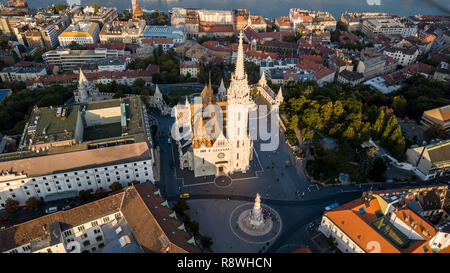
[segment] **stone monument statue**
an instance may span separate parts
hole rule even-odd
[[[261,204],[260,195],[261,194],[257,193],[255,200],[254,206],[251,212],[250,219],[250,224],[257,227],[263,224],[264,221],[262,213]]]

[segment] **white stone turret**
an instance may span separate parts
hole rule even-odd
[[[90,82],[88,81],[81,68],[79,74],[78,88],[76,92],[74,93],[75,101],[79,103],[84,103],[86,102],[100,100],[104,98],[100,96],[100,93],[98,89]]]
[[[224,84],[223,79],[221,81],[220,88],[219,86],[217,97],[218,97],[217,101],[225,101],[226,99],[227,94],[227,90]]]
[[[160,102],[162,102],[163,98],[162,94],[159,89],[158,85],[156,85],[155,92],[153,96],[154,96],[155,101]]]
[[[261,87],[267,86],[267,81],[265,76],[265,72],[263,72],[260,79],[258,83]]]
[[[276,97],[276,103],[281,104],[284,100],[282,92],[282,89],[280,85],[280,88]]]

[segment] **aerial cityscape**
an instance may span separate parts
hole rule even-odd
[[[249,262],[254,267],[271,267],[270,254],[347,253],[450,253],[450,5],[439,1],[412,1],[397,7],[388,0],[364,0],[354,6],[345,0],[336,9],[334,2],[327,8],[326,1],[281,2],[274,10],[260,7],[257,1],[245,1],[238,7],[225,1],[203,5],[203,1],[141,1],[69,0],[59,1],[5,0],[0,3],[0,253],[195,253],[203,258],[213,253],[255,253],[266,258]],[[206,260],[179,260],[178,268],[214,268],[214,261]],[[222,260],[221,267],[236,267],[234,260]]]

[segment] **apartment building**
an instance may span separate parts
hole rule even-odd
[[[127,22],[121,21],[114,21],[110,23],[104,25],[99,35],[100,43],[138,43],[139,39],[143,32],[146,26],[145,20],[137,20],[131,19]]]
[[[392,35],[400,35],[406,38],[417,33],[417,26],[413,24],[407,24],[403,23],[398,20],[394,19],[370,19],[364,21],[361,28],[362,32],[369,36],[373,36],[377,34]]]
[[[169,207],[167,202],[161,195],[158,189],[150,183],[144,183],[130,186],[123,191],[101,199],[65,211],[61,211],[25,222],[0,231],[0,252],[5,253],[197,253],[201,252],[194,239],[187,231],[183,223],[176,218],[175,214]]]
[[[164,38],[173,39],[174,45],[178,45],[182,43],[186,40],[186,35],[183,27],[163,26],[150,25],[145,27],[145,29],[140,38],[141,39],[147,39]]]
[[[408,66],[414,63],[418,57],[419,53],[418,49],[414,47],[407,48],[403,47],[388,47],[383,51],[384,55],[385,55],[392,58],[399,64],[403,66]]]
[[[4,208],[4,202],[9,198],[16,200],[23,206],[28,198],[33,197],[47,201],[76,196],[80,190],[86,190],[94,192],[100,188],[109,190],[111,183],[118,182],[124,186],[133,181],[146,182],[155,182],[153,174],[154,153],[149,134],[149,127],[148,122],[144,122],[143,106],[138,96],[124,99],[108,100],[52,107],[35,108],[26,126],[19,145],[19,152],[0,155],[0,209]]]
[[[390,190],[374,192],[364,192],[362,197],[333,209],[325,212],[318,230],[336,243],[336,247],[344,253],[434,253],[439,252],[449,246],[450,240],[448,239],[450,230],[448,226],[449,221],[448,214],[450,208],[449,203],[445,200],[448,195],[448,186],[433,186],[435,187],[414,188],[402,190]],[[431,193],[436,194],[438,210],[442,214],[438,217],[428,215],[429,210],[428,202],[423,202],[423,196]],[[433,217],[437,219],[435,226],[428,221]]]
[[[425,180],[429,180],[441,176],[450,175],[450,140],[446,140],[436,143],[432,143],[426,146],[419,147],[415,146],[408,149],[406,153],[407,158],[407,162],[408,162],[415,167],[415,173],[420,179]]]
[[[24,81],[32,80],[39,77],[47,75],[47,71],[45,67],[28,67],[15,66],[11,67],[7,67],[0,71],[0,78],[1,78],[3,82],[12,81],[21,81],[26,82]]]
[[[200,71],[200,66],[198,62],[194,61],[180,61],[180,75],[185,76],[189,75],[188,74],[193,78],[197,78],[198,75]]]
[[[69,46],[73,41],[81,45],[86,44],[91,44],[99,42],[99,35],[100,31],[99,24],[95,22],[85,21],[79,21],[72,24],[58,36],[59,41],[60,45],[64,47]]]
[[[104,48],[97,48],[93,50],[77,50],[63,49],[59,48],[61,49],[52,50],[44,53],[42,57],[43,57],[44,63],[51,64],[57,66],[64,71],[70,70],[83,64],[111,58],[116,60],[119,56],[123,56],[127,53],[123,50],[110,49]]]
[[[311,31],[315,30],[324,31],[326,30],[333,31],[336,29],[337,20],[328,12],[317,11],[313,11],[305,10],[297,8],[291,8],[289,13],[289,17],[288,17],[290,21],[293,25],[293,29],[296,30],[299,28],[305,29]]]
[[[68,25],[66,21],[60,18],[48,18],[41,20],[31,20],[23,21],[17,24],[13,30],[18,39],[19,43],[25,46],[30,47],[36,47],[46,49],[52,49],[58,46],[59,44],[58,36],[66,29]]]
[[[426,129],[434,125],[441,125],[447,133],[450,133],[450,105],[445,106],[425,111],[423,114],[420,124]]]
[[[341,21],[345,23],[348,27],[348,31],[352,32],[355,31],[361,31],[362,27],[364,21],[368,20],[387,19],[392,19],[396,17],[387,13],[377,12],[365,12],[361,13],[349,12],[344,12],[341,16]]]
[[[88,6],[84,8],[79,10],[72,16],[72,22],[86,21],[99,22],[103,24],[107,24],[112,22],[117,19],[119,18],[118,13],[116,8],[106,7],[100,7],[97,13],[92,6]]]

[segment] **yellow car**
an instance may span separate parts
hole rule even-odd
[[[186,199],[190,198],[190,195],[187,193],[182,193],[184,194],[180,194],[180,199]]]

